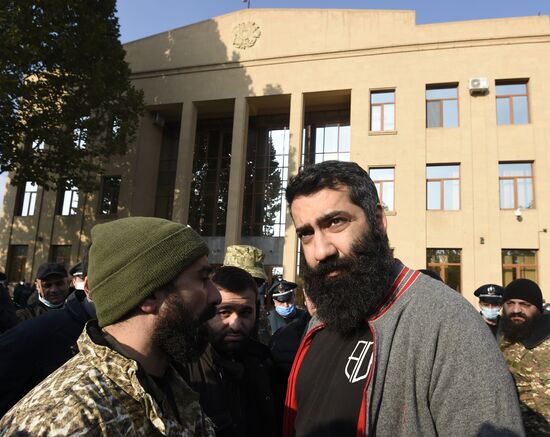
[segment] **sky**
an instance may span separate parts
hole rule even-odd
[[[416,10],[416,20],[418,24],[519,16],[550,15],[550,0],[419,0],[413,1],[399,0],[251,0],[251,8],[316,8]],[[117,5],[121,36],[121,41],[124,43],[177,28],[231,12],[246,8],[248,3],[238,0],[117,0]]]

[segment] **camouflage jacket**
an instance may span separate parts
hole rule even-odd
[[[106,346],[93,341],[93,325],[90,321],[78,341],[79,353],[32,390],[0,420],[0,436],[17,435],[47,436],[51,435],[122,436],[153,436],[157,435],[198,437],[215,436],[212,423],[204,414],[200,408],[197,395],[171,367],[167,375],[179,415],[179,421],[165,398],[159,404],[150,393],[144,389],[137,362],[123,356]],[[144,385],[151,385],[150,380]]]
[[[515,381],[518,391],[520,402],[520,407],[527,435],[550,435],[550,331],[539,335],[538,340],[532,340],[521,342],[510,342],[503,337],[500,341],[500,346]]]

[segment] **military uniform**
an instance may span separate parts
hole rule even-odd
[[[79,353],[32,390],[0,420],[0,437],[17,434],[38,436],[57,435],[102,435],[153,436],[157,435],[199,437],[215,435],[212,423],[204,414],[200,408],[198,396],[173,369],[169,368],[165,377],[172,391],[172,402],[165,397],[152,379],[145,374],[136,361],[126,358],[109,347],[95,322],[89,322],[78,341]],[[177,412],[170,406],[176,405]]]
[[[517,386],[520,402],[520,406],[524,423],[526,434],[534,436],[550,435],[550,315],[543,315],[539,321],[539,328],[533,337],[521,342],[510,342],[504,337],[500,339],[500,346]]]

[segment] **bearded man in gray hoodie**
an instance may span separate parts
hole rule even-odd
[[[297,354],[290,377],[285,405],[284,436],[413,436],[519,436],[524,435],[514,384],[495,341],[472,306],[456,292],[444,284],[405,266],[392,256],[386,232],[386,219],[374,185],[367,172],[355,163],[330,161],[306,167],[289,181],[286,196],[305,260],[304,278],[309,297],[316,306],[318,322],[311,324]]]

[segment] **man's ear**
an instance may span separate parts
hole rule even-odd
[[[166,297],[164,293],[158,291],[153,293],[143,300],[139,305],[139,307],[143,313],[148,314],[158,314],[160,310],[162,303]]]
[[[376,206],[375,214],[376,214],[377,223],[379,227],[380,232],[381,232],[386,235],[387,231],[387,220],[384,209],[380,203],[379,202]]]
[[[88,277],[86,276],[84,280],[84,291],[86,295],[86,297],[90,300],[92,300],[91,296],[91,292],[89,288],[88,281]]]

